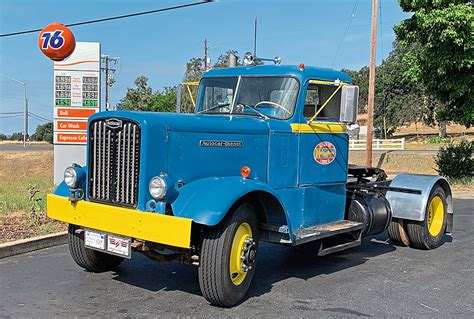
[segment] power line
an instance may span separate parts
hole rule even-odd
[[[29,112],[29,115],[35,117],[36,117],[45,121],[51,122],[53,120],[45,118],[41,116],[31,112]]]
[[[25,113],[23,112],[0,112],[0,116],[2,114],[21,114],[21,115]]]
[[[355,0],[354,6],[352,10],[349,22],[344,34],[344,35],[341,40],[341,41],[338,46],[335,54],[332,61],[331,66],[332,68],[334,64],[341,48],[349,31],[355,15],[356,9],[357,11],[358,0]]]
[[[4,119],[15,118],[19,118],[24,116],[22,115],[8,115],[4,116],[0,116],[0,119]]]
[[[147,11],[134,13],[123,15],[85,21],[68,24],[65,25],[69,27],[84,25],[103,22],[121,19],[150,14],[184,8],[209,3],[214,1],[212,0],[202,0],[204,1],[195,2],[176,6],[168,7]],[[36,29],[14,32],[10,33],[0,34],[0,37],[6,37],[38,32],[42,30],[42,28],[38,28],[40,29]]]
[[[29,115],[31,116],[30,117],[36,120],[46,123],[50,123],[53,121],[49,120],[46,120],[38,118],[34,116]]]

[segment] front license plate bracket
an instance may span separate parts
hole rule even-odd
[[[85,247],[91,249],[109,254],[118,256],[124,258],[131,259],[131,238],[90,229],[85,229],[85,237],[84,239]]]

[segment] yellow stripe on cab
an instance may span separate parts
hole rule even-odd
[[[308,124],[292,123],[290,125],[293,133],[302,133],[323,134],[335,134],[346,133],[346,125],[341,123],[327,122],[312,122]]]

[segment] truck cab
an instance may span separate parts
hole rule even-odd
[[[393,243],[427,249],[439,246],[445,233],[449,233],[452,226],[452,203],[450,186],[442,177],[402,174],[389,181],[382,169],[352,166],[348,162],[348,137],[355,129],[358,98],[358,89],[347,74],[334,70],[301,66],[263,65],[216,69],[205,72],[200,80],[195,114],[132,112],[104,112],[93,115],[88,123],[87,167],[73,165],[66,169],[64,181],[48,199],[48,216],[69,223],[69,243],[73,259],[82,267],[91,271],[103,271],[113,269],[136,251],[158,261],[179,261],[199,266],[199,280],[203,296],[215,306],[232,306],[242,301],[250,285],[256,265],[259,241],[263,241],[292,246],[313,243],[317,254],[323,255],[360,245],[362,238],[388,230]]]

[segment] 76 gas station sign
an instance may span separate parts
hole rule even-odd
[[[61,181],[64,169],[73,162],[85,166],[85,160],[87,137],[87,119],[100,110],[100,43],[76,42],[73,33],[65,26],[59,23],[51,23],[42,30],[38,37],[38,45],[41,51],[54,62],[54,69],[53,86],[54,90],[52,107],[54,114],[54,178],[56,184]]]

